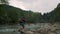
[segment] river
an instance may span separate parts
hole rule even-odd
[[[51,33],[54,34],[53,32],[55,32],[55,34],[57,33],[57,34],[60,34],[60,23],[56,23],[52,25],[52,24],[49,23],[36,23],[36,24],[29,24],[29,25],[27,24],[25,25],[25,29],[26,31],[31,31],[32,32],[32,31],[36,31],[36,32],[33,33],[37,34],[37,31],[39,31],[38,33],[41,33],[42,34],[42,33],[47,33],[50,34]],[[21,34],[18,32],[18,30],[20,26],[19,25],[0,25],[0,34]],[[42,31],[42,33],[40,31]],[[52,31],[52,32],[49,32]],[[49,31],[49,30],[51,30]],[[48,32],[47,32],[48,31]]]

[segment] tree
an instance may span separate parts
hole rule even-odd
[[[8,0],[0,0],[0,4],[8,4]]]

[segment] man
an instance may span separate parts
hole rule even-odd
[[[22,17],[19,23],[20,23],[20,24],[24,29],[24,26],[26,22],[26,21],[25,17]]]
[[[22,17],[19,22],[20,26],[20,28],[19,32],[21,32],[21,34],[25,33],[24,32],[23,29],[24,31],[24,26],[26,22],[26,21],[25,17]]]

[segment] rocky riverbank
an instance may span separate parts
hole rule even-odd
[[[52,23],[54,24],[48,23],[37,23],[31,24],[33,23],[29,24],[25,24],[25,28],[22,30],[24,33],[25,34],[60,34],[60,23]],[[16,25],[12,26],[1,26],[0,29],[0,34],[20,34],[18,31],[20,26]]]
[[[27,25],[26,23],[25,28],[25,33],[28,34],[60,34],[60,23],[53,23],[55,24],[47,23],[38,23],[34,24],[31,24]]]

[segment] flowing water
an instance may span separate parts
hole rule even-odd
[[[0,34],[18,34],[17,29],[18,31],[18,26],[16,25],[11,26],[13,25],[0,25]]]
[[[31,24],[29,25],[27,24],[25,25],[25,30],[29,31],[28,30],[33,30],[33,31],[37,31],[38,30],[38,31],[42,31],[42,33],[44,33],[47,32],[48,34],[50,34],[50,33],[54,33],[54,32],[60,34],[60,23],[56,23],[52,25],[52,24],[49,23],[36,23],[36,24]],[[0,25],[0,34],[20,34],[20,32],[18,32],[18,30],[20,26],[17,25]],[[37,33],[37,32],[34,32],[34,33]],[[48,30],[51,30],[51,31]],[[46,31],[44,32],[44,31]],[[48,32],[47,31],[48,31]],[[52,32],[51,32],[52,31]]]

